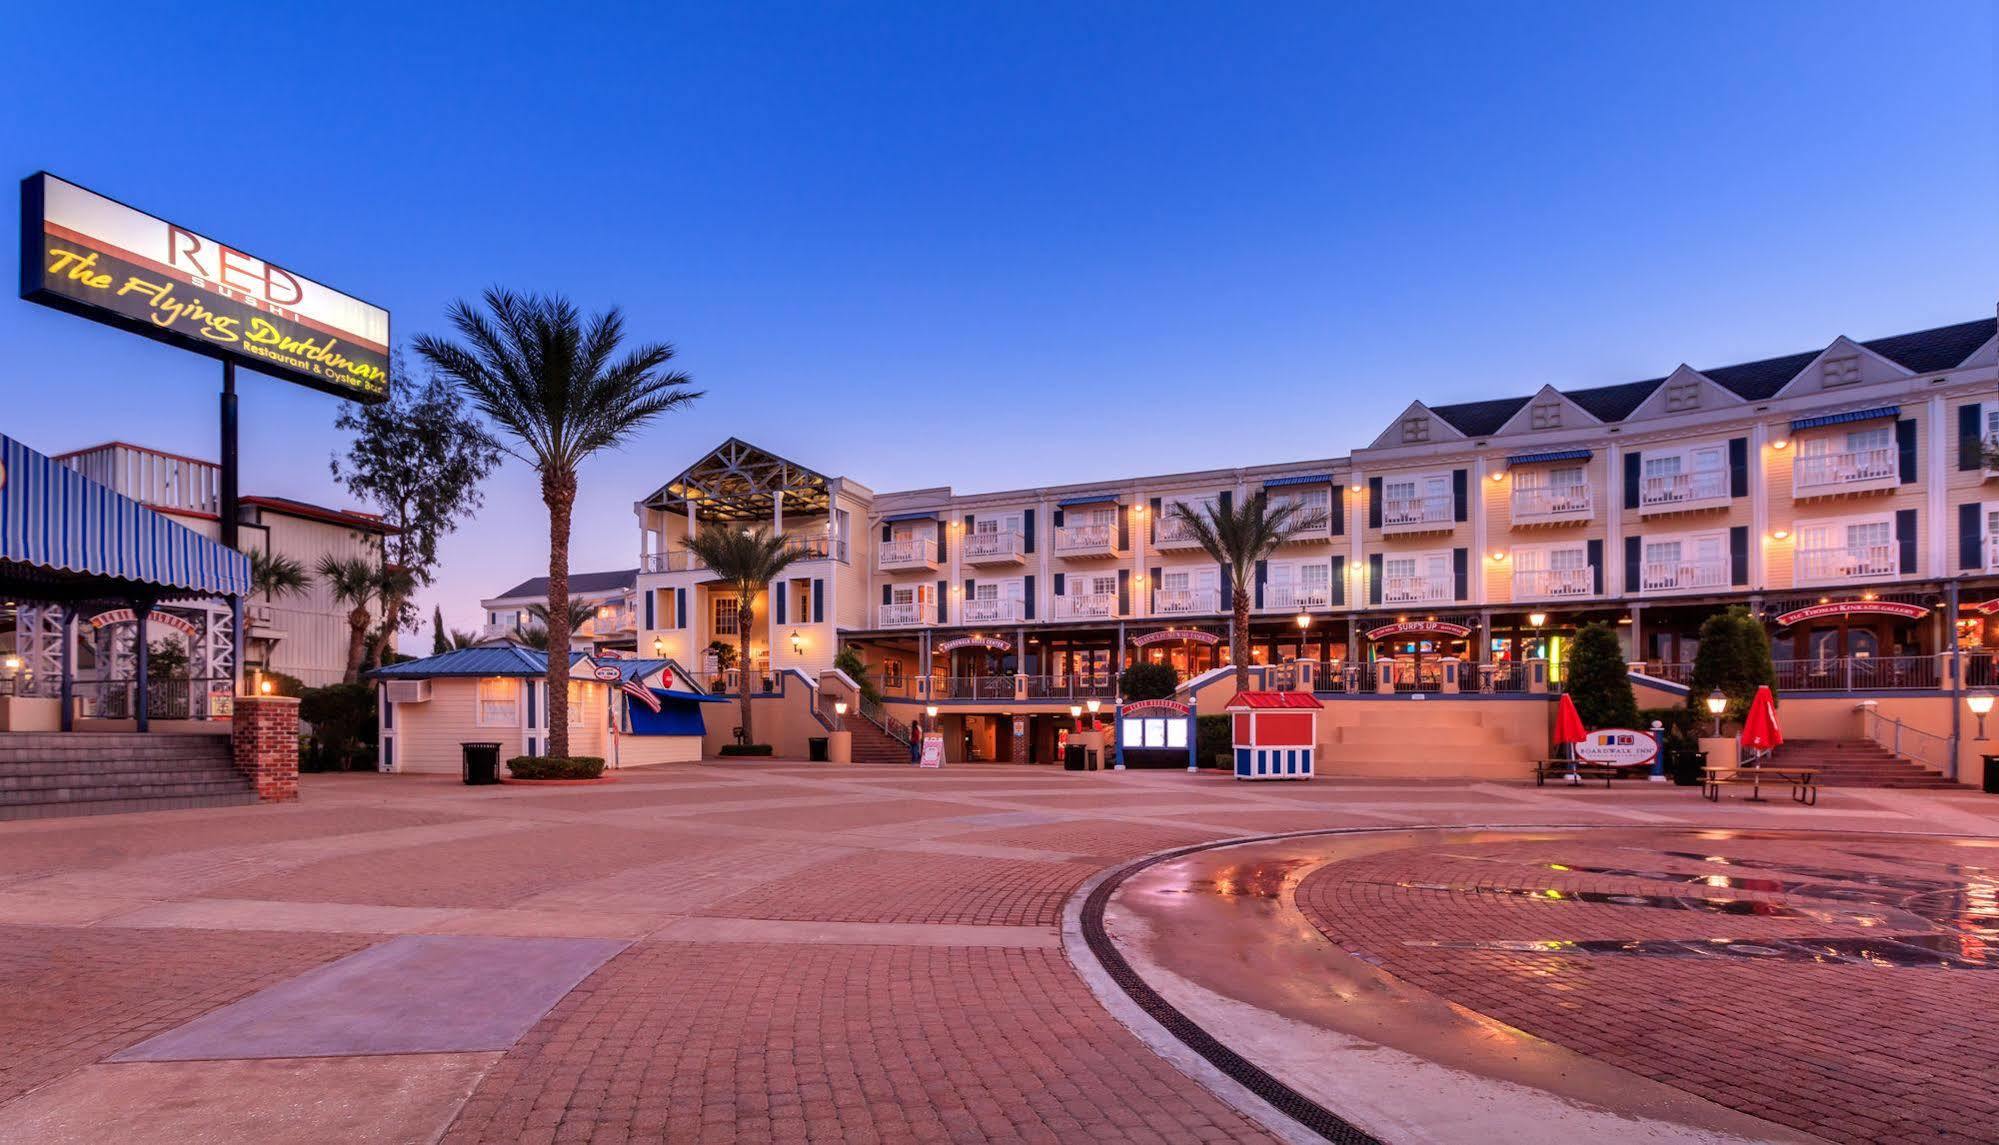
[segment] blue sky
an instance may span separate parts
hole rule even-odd
[[[638,547],[630,503],[731,433],[881,490],[945,484],[972,490],[1340,454],[1367,441],[1412,397],[1436,403],[1638,378],[1988,315],[1999,300],[1999,98],[1994,4],[1379,5],[1280,4],[739,5],[550,16],[526,7],[338,4],[308,11],[219,3],[202,8],[40,8],[35,32],[0,45],[0,151],[18,176],[44,168],[391,308],[398,337],[439,329],[445,305],[495,283],[624,307],[636,334],[674,342],[708,398],[584,470],[573,568],[628,567]],[[205,456],[215,453],[213,363],[18,300],[0,307],[5,430],[51,452],[113,436]],[[244,386],[244,490],[347,504],[328,480],[335,400],[260,378]],[[542,570],[547,548],[532,477],[515,464],[490,483],[488,509],[449,544],[435,599],[463,627],[482,596]]]

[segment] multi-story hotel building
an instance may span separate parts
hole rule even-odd
[[[1988,445],[1999,438],[1999,349],[1992,317],[1948,326],[1704,370],[1682,365],[1654,379],[1447,405],[1412,404],[1370,442],[1343,457],[967,495],[947,487],[880,493],[731,439],[638,502],[637,650],[715,672],[714,642],[736,643],[737,604],[680,547],[690,529],[769,526],[791,537],[801,557],[757,608],[751,670],[765,679],[793,666],[814,677],[845,643],[860,649],[874,683],[891,702],[951,703],[976,743],[979,718],[1114,692],[1118,670],[1142,656],[1192,676],[1226,662],[1231,584],[1170,510],[1260,497],[1301,502],[1310,521],[1256,572],[1251,655],[1280,672],[1306,662],[1320,691],[1376,689],[1375,663],[1392,658],[1398,688],[1434,690],[1441,661],[1460,661],[1465,690],[1520,690],[1527,661],[1559,662],[1564,639],[1587,620],[1617,624],[1632,660],[1670,681],[1686,671],[1701,621],[1723,605],[1746,604],[1770,623],[1782,688],[1938,688],[1941,652],[1999,642],[1987,615],[1999,611],[1999,472],[1988,465]],[[988,728],[983,740],[1004,754],[1006,737]]]

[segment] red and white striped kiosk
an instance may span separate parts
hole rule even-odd
[[[1323,705],[1309,693],[1282,691],[1241,691],[1223,709],[1230,716],[1236,780],[1283,780],[1312,778],[1317,739],[1317,719]]]

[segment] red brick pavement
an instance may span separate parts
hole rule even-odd
[[[177,811],[15,823],[0,832],[0,878],[99,869],[136,859],[182,853],[190,850],[281,843],[297,839],[327,837],[459,821],[467,816],[438,808],[421,810],[383,807],[306,808],[294,805],[268,808],[253,816],[234,811]]]
[[[744,946],[644,943],[613,960],[567,998],[486,1076],[445,1138],[452,1143],[512,1141],[897,1142],[905,1141],[1202,1142],[1267,1140],[1264,1134],[1144,1048],[1096,1004],[1056,951],[1039,949]]]
[[[992,859],[928,853],[869,852],[830,861],[709,905],[698,913],[718,916],[784,920],[1021,925],[1053,925],[1058,923],[1062,906],[1072,892],[1101,867],[1100,863]]]
[[[1013,846],[1061,852],[1112,860],[1132,857],[1216,838],[1216,832],[1208,830],[1182,829],[1108,820],[1077,819],[1033,826],[985,830],[948,836],[948,841]]]
[[[9,1100],[30,1089],[274,983],[368,945],[373,938],[339,935],[0,926],[0,982],[6,990],[0,1013],[0,1101]]]
[[[1297,902],[1323,933],[1395,975],[1530,1033],[1732,1107],[1836,1141],[1991,1141],[1999,1118],[1999,1086],[1984,1067],[1999,1059],[1999,972],[1425,948],[1407,944],[1442,940],[1853,937],[1915,932],[1905,921],[1863,904],[1808,900],[1794,894],[1549,870],[1547,863],[1813,882],[1811,876],[1703,863],[1660,854],[1690,847],[1684,835],[1635,847],[1628,835],[1617,845],[1582,839],[1530,844],[1448,845],[1438,852],[1404,850],[1331,864],[1306,878]],[[1692,845],[1722,855],[1909,877],[1943,877],[1941,863],[1965,861],[1961,849],[1903,841],[1893,846],[1904,862],[1863,858],[1837,842],[1722,837]],[[1499,889],[1699,895],[1884,915],[1876,922],[1724,915],[1499,895]],[[1403,881],[1459,887],[1448,891],[1398,886]]]

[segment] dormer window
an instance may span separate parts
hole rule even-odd
[[[1403,444],[1425,443],[1430,440],[1430,429],[1429,418],[1425,415],[1416,415],[1404,419],[1401,424],[1401,439]]]
[[[1562,423],[1560,403],[1550,401],[1538,403],[1532,406],[1530,412],[1530,428],[1534,430],[1546,430],[1560,428]]]
[[[1696,409],[1700,408],[1700,384],[1698,380],[1689,379],[1673,383],[1668,387],[1666,398],[1666,408],[1669,413]]]
[[[1821,364],[1822,384],[1827,387],[1841,386],[1861,381],[1859,354],[1849,354],[1838,358],[1829,358]]]

